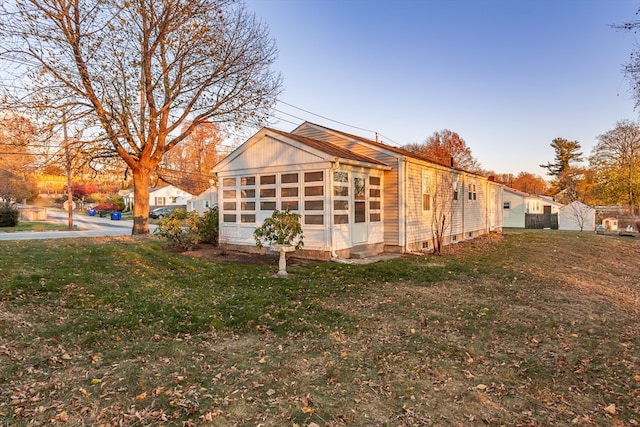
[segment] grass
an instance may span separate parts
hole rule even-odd
[[[292,426],[537,425],[637,425],[640,421],[640,281],[637,269],[640,246],[636,240],[583,233],[533,231],[494,236],[451,246],[445,256],[406,257],[369,265],[322,263],[288,266],[289,279],[273,278],[277,266],[226,262],[224,258],[197,258],[164,250],[162,241],[152,238],[69,239],[50,241],[0,241],[0,406],[1,425],[189,425]]]
[[[35,221],[20,221],[17,226],[13,227],[0,227],[0,233],[12,232],[33,231],[37,232],[40,231],[47,231],[68,230],[68,226],[66,225],[50,223],[51,222]]]

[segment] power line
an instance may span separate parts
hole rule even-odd
[[[387,140],[392,142],[399,146],[403,145],[396,141],[376,131],[364,128],[346,123],[336,120],[330,118],[310,111],[294,105],[284,101],[280,99],[278,99],[279,104],[280,103],[296,109],[320,118],[345,126],[367,132],[375,134],[383,137]],[[301,120],[306,121],[305,119],[296,116],[279,110],[274,108],[274,110],[279,112]]]

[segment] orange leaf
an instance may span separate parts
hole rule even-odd
[[[146,398],[147,394],[148,393],[144,392],[136,396],[136,400],[142,400]]]

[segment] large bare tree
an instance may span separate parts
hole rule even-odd
[[[135,190],[133,234],[148,234],[149,189],[151,176],[167,151],[181,142],[204,122],[238,125],[247,121],[259,123],[265,118],[281,88],[281,77],[271,69],[278,51],[265,26],[246,10],[242,2],[226,0],[8,0],[0,4],[0,60],[4,69],[16,71],[4,76],[4,99],[11,101],[14,108],[19,105],[62,113],[71,127],[76,119],[91,123],[105,135],[111,151],[121,158],[132,172]]]
[[[424,157],[434,162],[447,166],[453,166],[470,172],[481,173],[481,168],[479,162],[473,156],[470,149],[466,144],[465,140],[457,133],[447,129],[435,133],[427,138],[423,144],[409,144],[403,147],[409,151]]]
[[[622,120],[617,123],[615,128],[603,134],[598,136],[598,142],[594,148],[589,159],[591,168],[596,173],[596,191],[605,203],[619,203],[628,205],[632,216],[634,216],[640,201],[640,124],[627,120]]]

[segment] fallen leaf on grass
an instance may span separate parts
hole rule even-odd
[[[146,398],[147,394],[148,393],[144,392],[142,393],[138,395],[137,395],[135,399],[138,400],[144,400]]]
[[[314,411],[314,409],[306,406],[305,405],[302,409],[302,412],[306,414],[311,413],[315,412]]]
[[[62,411],[58,416],[57,418],[61,421],[66,423],[67,421],[68,423],[69,419],[68,415],[66,411]]]
[[[616,406],[615,404],[611,404],[604,408],[604,411],[609,414],[614,415],[618,412],[616,410]]]
[[[634,377],[635,381],[640,382],[640,373],[639,375],[635,375]]]

